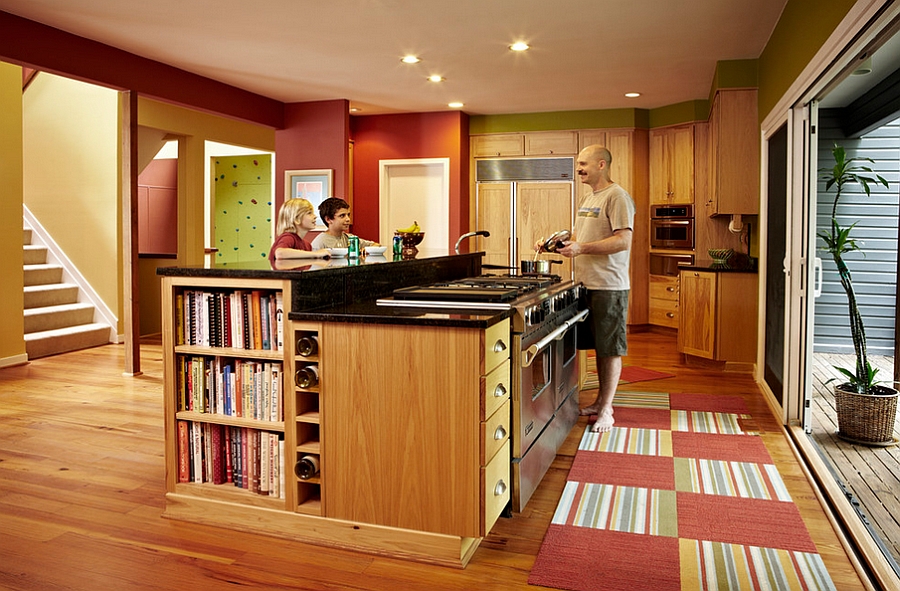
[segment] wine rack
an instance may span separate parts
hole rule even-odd
[[[319,515],[323,515],[322,500],[323,475],[325,471],[320,441],[321,420],[320,415],[321,378],[323,374],[322,361],[318,344],[320,332],[318,324],[293,323],[290,332],[292,340],[294,411],[293,433],[294,447],[290,457],[292,469],[291,476],[295,484],[295,512]],[[319,468],[318,473],[308,478],[301,478],[297,466],[305,456],[313,456],[318,463]]]

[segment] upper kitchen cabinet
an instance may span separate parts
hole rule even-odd
[[[485,157],[524,156],[525,135],[521,133],[511,133],[509,134],[500,134],[480,135],[472,136],[471,140],[471,155],[476,158]]]
[[[594,144],[605,146],[607,139],[607,134],[605,130],[595,129],[590,130],[582,130],[578,132],[578,149],[579,151],[590,145],[596,145]]]
[[[707,212],[709,216],[739,214],[754,215],[759,213],[759,169],[760,165],[759,144],[759,130],[756,89],[734,90],[718,90],[714,99],[709,120],[709,138],[710,174]]]
[[[525,134],[525,155],[533,156],[542,155],[575,155],[578,150],[578,143],[577,132],[573,131],[555,131],[553,132],[538,132]]]
[[[694,124],[688,124],[650,130],[650,202],[654,204],[677,203],[694,203]]]

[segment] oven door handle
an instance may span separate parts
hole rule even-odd
[[[539,352],[549,345],[552,341],[557,340],[563,336],[570,328],[579,322],[583,321],[589,315],[589,310],[585,309],[570,319],[566,321],[558,328],[536,343],[521,352],[521,367],[529,367],[537,356]]]

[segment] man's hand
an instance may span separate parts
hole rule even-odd
[[[557,248],[556,253],[568,258],[573,258],[577,256],[583,252],[582,245],[575,241],[564,241],[564,248]]]

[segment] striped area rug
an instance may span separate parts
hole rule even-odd
[[[616,425],[610,433],[596,434],[585,429],[563,493],[528,580],[530,584],[576,591],[651,589],[655,591],[770,590],[836,590],[794,504],[740,397],[630,392],[616,394]]]

